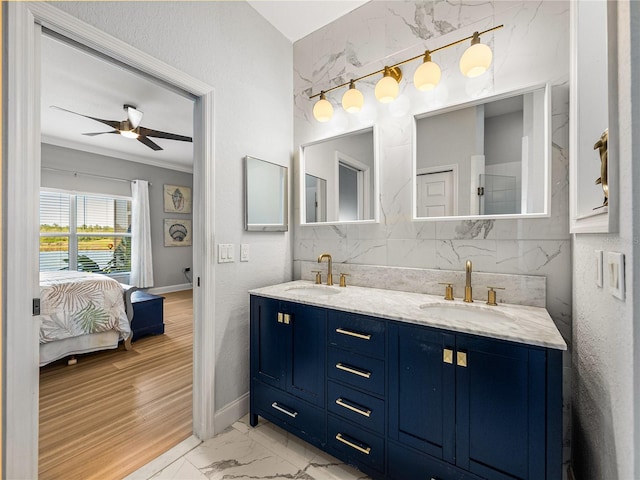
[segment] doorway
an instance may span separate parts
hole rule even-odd
[[[7,107],[6,178],[6,198],[22,199],[7,205],[5,247],[13,253],[6,258],[7,281],[5,290],[6,346],[6,414],[5,435],[12,440],[6,443],[5,475],[9,478],[36,478],[38,457],[38,323],[32,312],[32,298],[38,298],[38,195],[40,184],[40,77],[39,72],[42,25],[60,35],[66,36],[130,67],[183,90],[196,97],[194,121],[194,189],[193,224],[200,226],[200,233],[193,238],[194,317],[193,432],[203,440],[213,435],[213,374],[215,350],[203,346],[215,344],[214,325],[205,325],[202,318],[214,318],[213,304],[204,299],[215,298],[212,253],[205,246],[205,239],[213,238],[214,171],[213,142],[213,88],[146,54],[44,3],[14,2],[5,6],[7,14],[7,90],[5,98],[13,99]]]
[[[448,168],[426,169],[421,169],[417,172],[416,181],[416,195],[417,217],[436,217],[457,215],[457,167],[453,166]]]

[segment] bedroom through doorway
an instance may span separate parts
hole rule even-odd
[[[105,344],[90,328],[103,328],[95,294],[89,298],[76,294],[69,305],[56,311],[54,321],[39,338],[52,342],[54,355],[41,356],[39,426],[39,478],[122,478],[193,434],[194,311],[192,238],[199,234],[192,209],[200,190],[193,182],[195,96],[45,29],[41,36],[41,152],[39,272],[59,273],[86,272],[131,286],[131,251],[138,228],[132,227],[132,182],[148,184],[149,235],[150,261],[146,268],[153,271],[153,285],[143,289],[145,297],[135,291],[128,313],[135,312],[130,324],[134,339],[129,349],[125,348],[121,326],[114,327],[114,336]],[[72,329],[81,338],[77,344],[67,336]],[[63,324],[60,340],[53,330]],[[43,294],[43,320],[46,306]]]

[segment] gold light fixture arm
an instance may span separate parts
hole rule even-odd
[[[425,52],[390,66],[386,66],[379,70],[348,81],[336,86],[323,90],[319,93],[309,96],[309,100],[315,98],[332,91],[348,86],[353,82],[357,82],[366,78],[383,73],[388,69],[392,72],[391,74],[398,82],[402,77],[401,71],[398,67],[424,57],[427,52],[431,54],[459,44],[469,40],[473,40],[475,37],[479,37],[485,34],[499,29],[504,27],[504,23],[480,32],[474,32],[474,34],[434,49],[430,49]],[[395,68],[400,74],[400,78],[396,78],[394,70]]]

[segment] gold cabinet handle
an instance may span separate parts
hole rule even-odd
[[[350,410],[361,415],[366,417],[370,417],[371,413],[371,409],[361,409],[354,406],[350,404],[345,402],[342,398],[339,398],[334,402],[338,405],[342,407]]]
[[[464,352],[457,352],[457,365],[461,367],[467,367],[467,354]]]
[[[453,364],[453,350],[451,349],[446,348],[444,349],[443,350],[443,362],[449,364]]]
[[[278,402],[273,402],[271,406],[275,409],[293,418],[297,418],[298,412],[294,411],[289,411],[288,409],[284,408],[276,403]]]
[[[334,366],[338,369],[369,379],[371,375],[371,372],[366,371],[357,369],[353,367],[347,366],[341,363],[338,363]]]
[[[364,334],[356,332],[355,332],[341,328],[336,328],[336,332],[345,335],[351,336],[362,339],[366,340],[370,340],[371,338],[371,334]]]
[[[291,316],[288,314],[284,314],[284,323],[287,325],[289,325],[291,320]]]
[[[368,447],[364,448],[350,441],[343,437],[342,433],[337,433],[335,437],[336,439],[337,440],[349,446],[354,449],[367,455],[369,455],[372,447]]]
[[[279,323],[283,323],[284,319],[284,314],[282,312],[278,312],[277,317],[278,324]]]

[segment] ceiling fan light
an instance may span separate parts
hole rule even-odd
[[[119,133],[124,137],[131,139],[137,139],[139,136],[140,135],[133,130],[120,130]]]
[[[316,103],[313,108],[313,114],[317,121],[322,122],[327,122],[332,118],[333,114],[333,107],[331,103],[326,99],[324,92],[321,92],[320,99]]]
[[[462,74],[469,78],[473,78],[481,75],[487,71],[491,64],[492,60],[492,52],[489,46],[480,43],[478,32],[475,32],[471,41],[471,46],[465,51],[460,60],[459,66]]]
[[[380,79],[376,85],[374,92],[377,100],[383,103],[390,103],[399,95],[399,86],[398,82],[391,74],[389,67],[385,67],[384,71],[384,75],[382,79]]]
[[[414,74],[414,84],[417,89],[421,91],[429,91],[434,89],[439,84],[441,77],[441,70],[437,63],[431,61],[430,53],[427,51],[425,54],[424,62],[417,68]]]
[[[364,104],[364,97],[362,93],[356,88],[354,83],[352,79],[349,89],[345,93],[342,98],[342,105],[345,111],[349,113],[358,113],[362,108]]]

